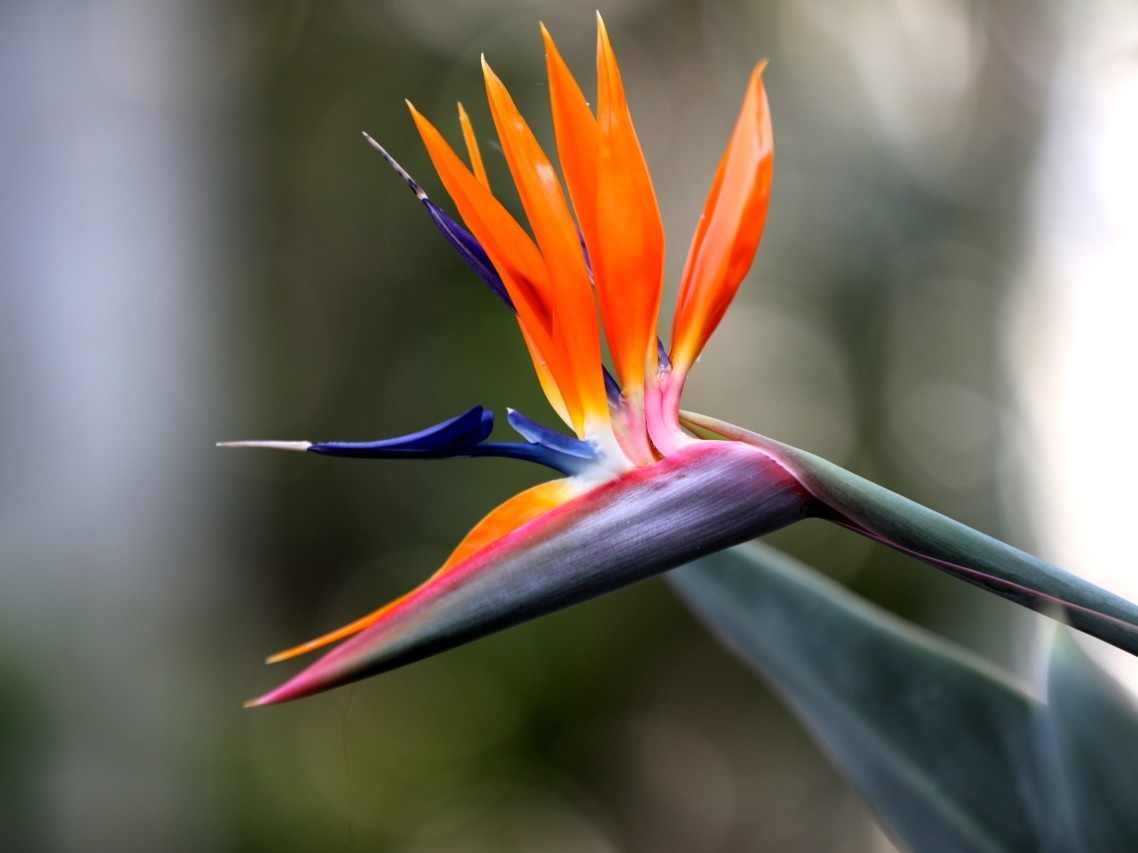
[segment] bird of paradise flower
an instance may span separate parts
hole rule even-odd
[[[511,410],[506,418],[523,442],[489,442],[494,415],[480,407],[413,435],[372,442],[226,442],[222,446],[263,447],[360,458],[511,457],[539,463],[562,475],[507,500],[475,526],[436,573],[417,588],[351,624],[269,658],[272,663],[344,641],[284,684],[247,704],[264,705],[296,699],[397,667],[662,572],[810,516],[835,522],[1027,607],[1063,616],[1071,625],[1138,653],[1138,608],[1048,564],[883,489],[820,458],[709,417],[679,410],[680,396],[689,373],[750,268],[765,223],[773,165],[771,118],[760,63],[751,74],[738,118],[718,166],[682,272],[668,350],[658,340],[657,323],[663,272],[664,236],[658,207],[605,25],[598,14],[597,89],[595,116],[546,29],[542,26],[555,141],[564,185],[504,86],[483,58],[482,67],[493,122],[533,238],[492,193],[470,122],[460,103],[459,119],[470,161],[467,165],[420,112],[407,103],[434,166],[463,223],[445,213],[376,141],[367,138],[409,185],[445,238],[515,316],[545,396],[575,437],[551,430]],[[602,331],[612,360],[613,374],[602,365]]]

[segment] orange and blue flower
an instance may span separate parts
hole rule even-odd
[[[458,105],[469,165],[410,103],[411,116],[460,219],[447,215],[379,144],[367,137],[406,182],[447,240],[501,301],[513,311],[545,396],[574,435],[554,431],[511,410],[507,417],[520,442],[489,442],[494,416],[480,407],[413,435],[372,442],[234,442],[229,446],[255,446],[361,458],[510,457],[539,463],[562,475],[510,498],[478,523],[435,574],[411,592],[345,627],[269,658],[279,661],[344,641],[297,676],[249,704],[262,705],[295,699],[399,666],[631,583],[810,516],[827,518],[1036,609],[1058,606],[1080,627],[1138,645],[1123,611],[1089,612],[1066,586],[1053,593],[1032,583],[1033,559],[986,538],[972,563],[954,544],[963,528],[883,490],[810,456],[711,419],[679,411],[685,380],[749,270],[765,224],[773,164],[771,118],[759,63],[750,77],[735,127],[723,153],[687,256],[674,313],[669,349],[660,344],[657,326],[664,260],[664,236],[658,206],[607,33],[598,15],[597,88],[595,115],[544,27],[547,74],[560,175],[485,59],[481,67],[498,140],[530,228],[528,233],[492,192],[468,117]],[[612,374],[602,364],[602,333],[612,360]]]

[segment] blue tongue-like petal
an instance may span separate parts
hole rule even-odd
[[[502,280],[479,241],[460,224],[450,217],[428,197],[421,187],[399,163],[377,142],[365,132],[364,137],[373,148],[380,153],[392,169],[397,173],[426,208],[432,221],[460,256],[512,312],[514,307]]]
[[[381,440],[361,442],[235,442],[228,445],[279,449],[302,450],[326,456],[380,459],[411,458],[434,459],[483,456],[520,459],[540,464],[567,475],[576,474],[596,460],[596,451],[592,445],[550,430],[511,410],[509,421],[527,442],[486,442],[493,429],[493,412],[477,406],[456,417],[415,433]]]
[[[516,410],[510,409],[507,415],[508,422],[513,429],[530,443],[541,446],[556,453],[575,458],[593,460],[598,456],[593,444],[554,431],[526,417]]]
[[[435,225],[461,257],[468,265],[489,287],[504,305],[512,311],[516,310],[502,282],[485,251],[477,239],[451,218],[437,205],[424,195],[421,199]]]
[[[364,458],[395,458],[409,456],[428,458],[444,458],[462,455],[466,451],[479,446],[490,434],[493,428],[493,413],[477,406],[458,416],[418,432],[393,438],[367,442],[317,442],[306,448],[311,452],[325,455]]]

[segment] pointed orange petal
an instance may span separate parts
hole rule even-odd
[[[597,121],[599,132],[596,215],[597,245],[590,248],[601,316],[615,367],[626,394],[641,395],[646,368],[654,369],[656,354],[656,323],[662,279],[664,246],[662,221],[647,168],[630,116],[617,63],[602,20],[598,17],[597,78],[598,82]]]
[[[460,124],[474,174],[479,182],[486,188],[491,189],[478,144],[468,115],[460,101],[457,105]]]
[[[543,389],[553,408],[568,425],[575,426],[565,402],[561,386],[573,383],[572,375],[553,343],[553,323],[549,279],[541,254],[531,239],[505,208],[462,162],[432,124],[408,102],[415,123],[438,174],[466,225],[483,246],[504,283],[514,305],[522,332]]]
[[[553,508],[564,503],[580,494],[584,487],[570,479],[559,479],[534,486],[516,495],[500,505],[480,521],[457,546],[437,574],[442,574],[452,569],[461,562],[499,539],[524,525]]]
[[[671,355],[675,372],[681,376],[688,371],[718,324],[751,264],[765,224],[773,166],[773,145],[769,105],[760,76],[766,62],[761,62],[753,71],[735,128],[721,159],[688,255],[677,301]]]
[[[532,324],[539,327],[530,331],[551,330],[552,317],[549,280],[541,254],[528,235],[507,210],[464,164],[434,126],[408,102],[413,119],[435,168],[463,221],[486,251],[503,279],[515,308],[528,327]]]
[[[474,554],[553,508],[566,502],[581,493],[582,487],[570,480],[563,479],[540,484],[512,497],[483,518],[464,538],[440,569],[419,587],[384,605],[371,613],[344,626],[310,641],[275,654],[268,658],[269,663],[280,662],[315,650],[358,633],[392,612],[424,586],[431,583]]]
[[[409,592],[390,602],[369,614],[348,624],[314,639],[301,644],[271,655],[267,660],[269,664],[285,661],[321,648],[358,633],[378,620],[395,608],[405,599],[413,593]]]
[[[596,245],[596,196],[598,137],[597,124],[581,90],[558,51],[548,31],[543,24],[541,30],[545,45],[551,107],[559,162],[573,205],[575,217],[588,246]]]
[[[541,351],[524,325],[519,324],[519,328],[537,374],[540,386],[551,406],[565,424],[571,428],[573,424],[551,368]]]
[[[491,111],[506,160],[544,261],[549,279],[553,312],[553,340],[571,375],[570,388],[558,378],[558,384],[579,436],[583,437],[593,428],[608,429],[608,405],[604,387],[594,301],[577,232],[556,173],[501,82],[483,60],[484,77]]]

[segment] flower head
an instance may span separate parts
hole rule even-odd
[[[382,458],[490,455],[529,459],[564,475],[525,491],[495,509],[472,530],[438,571],[420,587],[349,625],[269,659],[278,661],[342,640],[348,641],[256,704],[288,700],[381,671],[678,565],[700,555],[776,528],[804,515],[811,500],[795,479],[767,454],[739,442],[705,441],[680,428],[678,403],[684,381],[750,266],[763,229],[772,171],[772,127],[759,64],[750,78],[739,117],[719,165],[689,251],[674,316],[671,347],[666,352],[656,333],[664,262],[664,237],[658,206],[607,32],[598,15],[596,114],[592,110],[550,36],[542,26],[559,173],[485,58],[482,67],[491,116],[530,231],[517,222],[491,190],[467,113],[458,105],[469,166],[422,113],[407,104],[433,164],[462,222],[445,213],[380,145],[367,137],[425,205],[433,222],[482,280],[514,313],[545,396],[574,435],[564,435],[510,410],[508,420],[524,442],[489,442],[494,416],[480,407],[414,435],[374,442],[235,442],[338,456]],[[613,362],[611,375],[602,363],[602,334]]]

